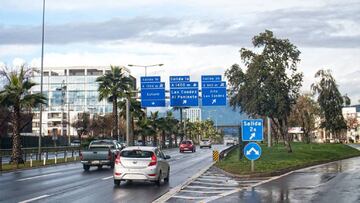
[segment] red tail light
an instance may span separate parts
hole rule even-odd
[[[157,164],[157,159],[154,153],[153,154],[151,158],[151,161],[148,166],[153,166]]]
[[[83,156],[81,150],[79,153],[80,160],[83,160]]]
[[[115,161],[115,164],[120,164],[121,162],[120,157],[120,153],[117,153]]]

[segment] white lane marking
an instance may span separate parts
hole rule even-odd
[[[17,182],[29,180],[40,178],[44,177],[58,175],[63,173],[58,172],[56,173],[54,173],[42,175],[36,176],[25,178],[20,179],[16,180]]]
[[[216,189],[221,190],[232,190],[235,188],[233,187],[219,187],[203,186],[188,186],[184,188],[200,189],[205,189],[218,190]]]
[[[193,200],[198,199],[199,200],[207,198],[205,197],[200,197],[196,196],[198,197],[184,196],[176,195],[171,198],[177,198],[184,199]]]
[[[102,180],[105,180],[113,178],[113,176],[109,176],[109,177],[102,178]]]
[[[235,187],[239,185],[238,183],[225,182],[221,183],[207,182],[202,182],[200,181],[196,180],[191,183],[200,184],[208,185],[219,186],[224,186]]]
[[[196,193],[203,194],[215,194],[227,192],[228,191],[223,190],[213,191],[205,191],[189,190],[185,189],[180,191],[181,192]]]
[[[45,198],[51,196],[49,195],[44,195],[40,196],[26,200],[19,202],[20,203],[26,203],[34,201]]]
[[[279,176],[273,177],[263,181],[261,181],[255,184],[248,187],[241,188],[235,189],[231,191],[214,196],[203,200],[201,203],[207,203],[213,201],[222,197],[224,197],[233,194],[242,190],[252,189],[253,188],[266,183],[280,178],[291,174],[295,171],[292,171],[285,174]]]

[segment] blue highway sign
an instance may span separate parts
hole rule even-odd
[[[190,76],[170,76],[170,83],[175,82],[186,82],[190,81]]]
[[[263,120],[261,119],[255,119],[251,120],[242,120],[242,140],[245,141],[262,141],[263,139]]]
[[[141,83],[154,82],[160,82],[160,76],[152,76],[148,77],[141,77]]]
[[[204,75],[206,76],[202,76],[202,105],[205,106],[225,106],[226,104],[227,93],[226,90],[226,82],[222,81],[221,80],[221,75]]]
[[[170,89],[170,104],[171,106],[182,107],[194,106],[198,106],[198,89],[197,87],[195,88],[180,88]]]
[[[182,88],[180,89],[187,88],[198,88],[198,82],[173,82],[175,83],[170,83],[170,88]]]
[[[221,106],[226,105],[226,88],[216,88],[212,89],[208,88],[203,88],[202,91],[202,105],[205,106]]]
[[[150,77],[141,77],[141,106],[144,107],[164,107],[165,105],[165,83],[161,81],[160,76],[152,76]]]
[[[219,75],[204,75],[201,77],[201,81],[205,82],[206,81],[210,82],[221,81],[221,77],[223,76]]]
[[[246,158],[252,161],[255,160],[259,159],[262,153],[262,149],[261,148],[257,143],[251,142],[247,144],[244,148],[243,152]]]

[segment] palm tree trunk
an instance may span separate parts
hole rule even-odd
[[[118,120],[117,105],[117,99],[118,98],[114,97],[113,102],[113,118],[115,122],[113,130],[113,138],[119,140],[118,129]]]
[[[162,134],[162,146],[165,147],[165,132],[163,129]]]
[[[129,140],[130,146],[133,146],[134,145],[135,133],[135,127],[134,118],[132,115],[131,120],[131,134]]]
[[[11,162],[16,164],[18,169],[18,164],[23,164],[24,162],[23,158],[22,157],[21,143],[20,130],[20,108],[18,107],[14,107],[14,109],[12,121],[12,134],[13,132],[12,139],[13,137],[12,153]]]

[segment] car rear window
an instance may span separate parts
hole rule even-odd
[[[124,150],[126,151],[122,151],[120,155],[121,157],[134,158],[150,158],[153,154],[153,152],[151,151],[135,150]]]
[[[181,145],[182,144],[192,144],[191,141],[182,141]]]

